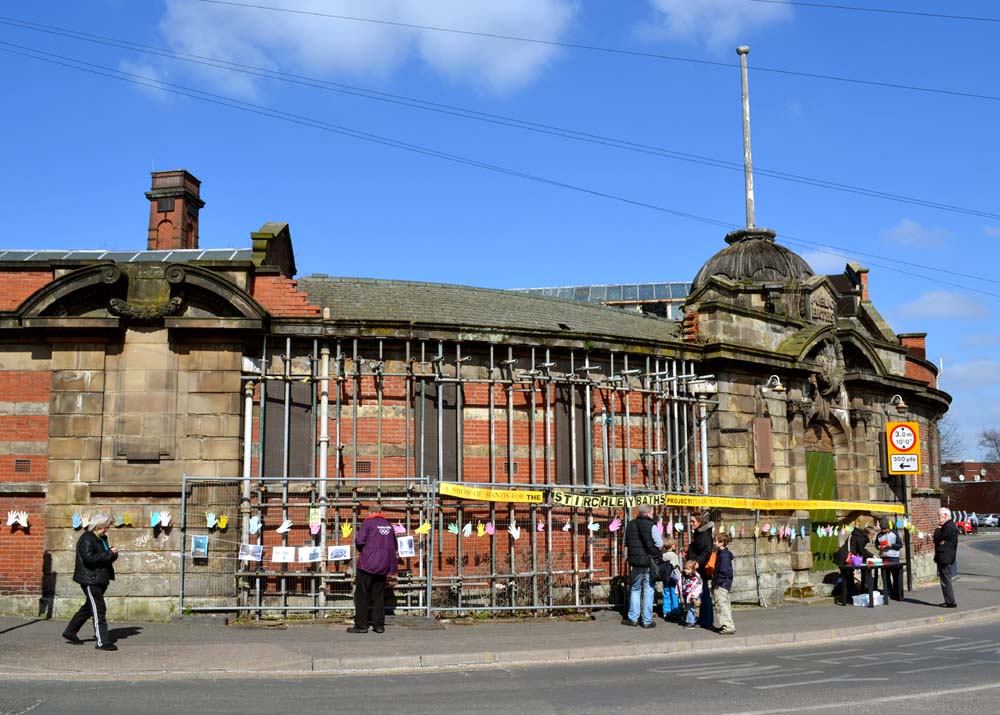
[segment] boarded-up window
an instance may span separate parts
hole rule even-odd
[[[571,386],[558,386],[555,391],[555,406],[554,413],[556,473],[556,484],[585,484],[587,467],[586,454],[586,433],[588,422],[586,413],[583,387],[578,385]]]
[[[414,395],[414,408],[416,429],[414,434],[415,446],[414,454],[417,474],[433,477],[438,477],[439,448],[443,454],[443,460],[439,478],[449,481],[460,481],[457,456],[457,425],[456,392],[458,388],[456,384],[443,384],[427,381],[423,383],[423,407],[421,411],[421,385],[417,385]],[[441,415],[439,424],[438,394],[441,390]],[[439,432],[442,440],[439,445]]]
[[[290,387],[288,438],[288,477],[314,477],[313,449],[315,442],[311,383],[291,382]],[[267,387],[265,421],[264,454],[264,475],[269,477],[282,476],[285,458],[284,443],[285,408],[285,387],[279,383],[269,383]]]

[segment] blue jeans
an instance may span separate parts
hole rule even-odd
[[[680,610],[679,601],[676,586],[670,586],[664,583],[662,605],[662,612],[664,617],[672,615],[680,615]]]
[[[639,621],[641,603],[641,623],[646,624],[652,623],[654,591],[649,568],[634,568],[630,569],[630,581],[631,585],[629,607],[627,618],[633,622]]]
[[[686,611],[685,622],[688,624],[695,624],[697,620],[697,617],[695,605],[691,602],[686,602]]]

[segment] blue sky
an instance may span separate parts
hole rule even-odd
[[[740,101],[736,45],[749,44],[757,224],[770,227],[819,272],[840,272],[848,259],[870,266],[871,297],[896,332],[927,332],[929,357],[944,364],[941,386],[954,395],[952,416],[965,438],[963,457],[978,459],[977,431],[1000,426],[999,282],[995,274],[1000,230],[996,169],[1000,161],[1000,64],[995,53],[1000,22],[840,10],[756,0],[233,0],[297,13],[194,0],[39,0],[5,5],[0,15],[0,82],[8,109],[0,115],[5,158],[0,187],[5,204],[6,248],[145,248],[149,170],[186,168],[203,180],[202,247],[247,247],[250,233],[268,220],[290,223],[300,272],[449,282],[500,288],[624,282],[685,281],[721,246],[728,227],[678,216],[672,210],[736,226],[744,222]],[[722,168],[433,112],[321,88],[268,79],[136,51],[135,44],[304,77],[307,84],[330,83],[573,131],[724,162]],[[1000,19],[1000,7],[988,0],[858,0],[853,6]],[[316,128],[316,122],[569,185],[583,191],[476,167]],[[767,170],[917,199],[908,203],[773,178]],[[318,13],[542,40],[533,43],[322,16]],[[159,82],[214,95],[210,103],[149,87]],[[863,80],[869,84],[804,77],[787,71]],[[627,51],[605,52],[545,43],[565,43]],[[219,103],[232,100],[255,105],[245,112]],[[90,73],[64,66],[87,62]],[[977,212],[944,210],[927,201]],[[931,93],[883,85],[932,88]]]

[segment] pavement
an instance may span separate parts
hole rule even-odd
[[[1000,619],[1000,536],[962,537],[955,590],[959,608],[943,609],[940,587],[935,581],[906,592],[904,601],[874,608],[835,605],[831,597],[767,607],[735,608],[736,635],[721,635],[707,629],[685,629],[657,618],[655,629],[623,627],[619,615],[607,612],[579,620],[544,617],[521,619],[429,621],[411,616],[388,619],[385,634],[347,634],[345,620],[235,622],[226,625],[225,619],[199,615],[181,618],[175,623],[110,623],[111,637],[118,642],[118,652],[95,652],[92,637],[83,646],[65,643],[60,635],[67,622],[60,620],[0,617],[0,680],[98,680],[243,677],[298,677],[477,667],[502,667],[657,655],[710,653],[874,637],[907,629],[939,628],[980,619]]]

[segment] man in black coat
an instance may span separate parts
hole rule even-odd
[[[113,563],[118,557],[117,547],[110,547],[106,535],[111,523],[110,515],[99,513],[91,521],[87,529],[81,536],[77,543],[76,558],[73,580],[80,584],[85,596],[85,602],[72,618],[63,633],[63,638],[74,644],[83,643],[77,633],[88,619],[93,618],[97,650],[115,651],[119,648],[109,638],[106,617],[105,592],[111,580],[115,579]]]
[[[952,567],[956,560],[958,540],[958,532],[951,513],[950,509],[942,507],[939,511],[938,516],[939,527],[934,531],[933,539],[935,550],[934,560],[936,564],[944,600],[941,606],[948,608],[956,608],[957,606],[952,585]]]

